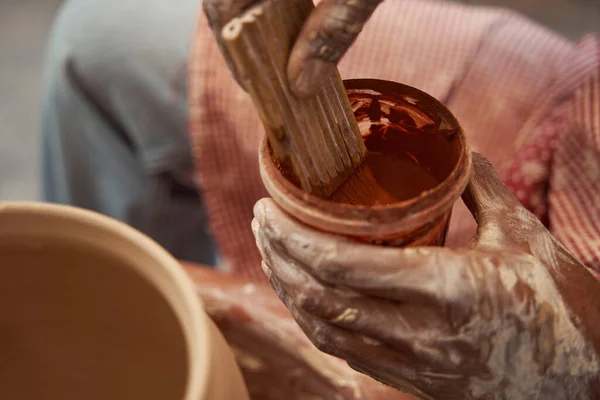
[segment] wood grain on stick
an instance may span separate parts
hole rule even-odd
[[[318,94],[308,99],[300,99],[294,96],[288,85],[286,72],[288,57],[306,19],[314,7],[311,0],[267,0],[251,8],[225,25],[220,38],[222,44],[230,53],[236,72],[258,111],[275,157],[285,171],[292,174],[303,190],[322,197],[329,197],[360,165],[367,153],[351,106],[338,71],[332,67],[332,74]]]

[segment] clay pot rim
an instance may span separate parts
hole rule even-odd
[[[95,212],[71,206],[37,202],[0,202],[0,221],[6,214],[24,218],[35,216],[63,221],[73,221],[81,226],[86,225],[91,228],[100,230],[120,238],[129,245],[136,246],[141,250],[145,252],[164,268],[164,272],[171,278],[173,283],[179,290],[179,297],[177,301],[181,302],[187,315],[185,322],[171,300],[167,300],[181,327],[187,351],[188,372],[183,400],[195,400],[205,398],[209,388],[210,371],[205,370],[212,364],[211,340],[209,320],[204,311],[204,307],[200,299],[195,292],[192,282],[185,272],[181,264],[156,242],[144,234],[121,222]],[[141,273],[143,279],[151,279]],[[165,296],[161,289],[155,288]]]
[[[449,209],[466,188],[470,175],[472,156],[463,129],[452,113],[435,98],[416,88],[396,82],[376,79],[352,79],[343,81],[347,90],[373,90],[379,92],[408,94],[432,105],[448,119],[457,129],[455,134],[459,140],[460,152],[457,162],[448,177],[433,188],[424,192],[420,196],[389,205],[377,205],[373,206],[353,205],[325,200],[305,192],[285,178],[272,160],[272,153],[266,137],[262,139],[259,149],[259,163],[262,180],[268,192],[282,208],[301,221],[315,227],[321,227],[330,232],[347,235],[389,235],[418,228],[426,214],[430,220],[436,218]],[[385,90],[377,89],[386,86]]]

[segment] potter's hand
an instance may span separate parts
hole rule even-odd
[[[326,78],[331,68],[337,64],[361,31],[364,25],[382,0],[355,0],[351,1],[329,0],[324,0],[314,10],[305,24],[290,56],[288,67],[288,77],[292,88],[297,95],[306,96],[315,93]],[[219,35],[223,26],[233,18],[239,15],[243,11],[261,0],[204,0],[203,7],[213,33]],[[222,49],[224,56],[228,58],[226,50]]]
[[[347,400],[412,400],[409,397],[351,369],[342,361],[320,352],[311,344],[268,285],[253,284],[234,276],[191,264],[183,264],[203,301],[205,310],[216,324],[234,352],[252,400],[293,400],[324,399]],[[233,400],[229,399],[210,399],[215,400]]]
[[[270,200],[262,200],[255,207],[254,233],[264,258],[263,267],[273,287],[304,331],[318,348],[346,360],[354,368],[390,385],[424,399],[448,400],[469,399],[599,399],[600,301],[600,283],[572,256],[562,247],[534,216],[525,210],[502,183],[486,159],[474,153],[474,169],[471,181],[463,198],[478,222],[478,234],[471,249],[453,250],[442,248],[385,248],[357,243],[338,237],[317,232],[291,219]]]

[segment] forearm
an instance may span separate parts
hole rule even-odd
[[[591,345],[597,355],[600,355],[600,316],[600,281],[577,259],[565,250],[558,257],[563,259],[558,268],[551,271],[552,276],[556,285],[571,313],[573,322]]]
[[[549,372],[545,380],[541,398],[595,400],[600,399],[600,331],[598,327],[600,323],[600,281],[578,260],[565,250],[558,252],[558,266],[550,272],[558,290],[569,310],[570,319],[568,323],[572,326],[571,333],[557,332],[555,327],[552,338],[555,348],[555,372]],[[560,320],[553,325],[560,326]]]

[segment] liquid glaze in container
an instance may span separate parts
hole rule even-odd
[[[404,167],[397,163],[386,169],[376,163],[366,162],[376,177],[386,195],[373,201],[353,201],[351,197],[334,195],[329,199],[324,199],[305,193],[286,176],[286,171],[280,170],[266,139],[262,141],[259,152],[260,172],[267,191],[283,209],[300,221],[319,230],[349,237],[364,242],[393,246],[444,245],[453,205],[465,189],[469,178],[471,166],[471,154],[463,131],[456,119],[447,108],[434,98],[415,88],[394,82],[370,79],[345,80],[345,85],[364,139],[370,154],[394,152],[403,158]],[[404,187],[413,189],[424,183],[421,178],[416,178],[413,169],[434,182],[430,187],[407,198],[388,196],[387,187],[391,188],[390,193]]]

